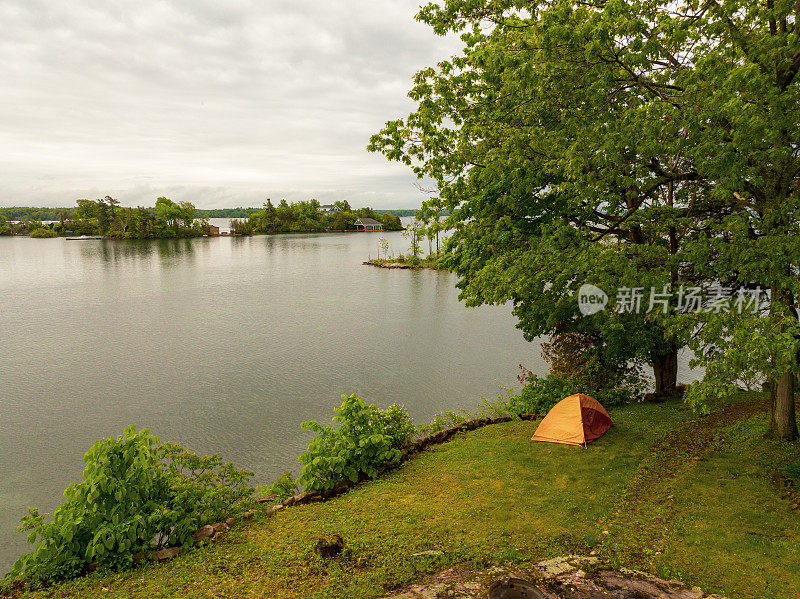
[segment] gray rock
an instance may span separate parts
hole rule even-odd
[[[180,552],[180,547],[170,547],[157,551],[153,551],[150,555],[155,559],[159,561],[169,560],[177,556]]]
[[[194,541],[197,545],[201,543],[207,539],[212,538],[216,531],[213,526],[209,525],[205,525],[198,530],[194,535]]]
[[[512,577],[493,582],[488,591],[488,599],[545,599],[545,596],[541,590],[530,581]]]

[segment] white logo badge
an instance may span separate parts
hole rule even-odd
[[[594,314],[603,310],[608,303],[608,296],[602,289],[590,284],[585,284],[580,287],[578,294],[578,307],[583,316],[588,316]]]

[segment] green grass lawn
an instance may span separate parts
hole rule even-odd
[[[698,462],[692,473],[676,491],[674,502],[680,507],[674,527],[667,538],[664,566],[669,570],[703,582],[706,586],[723,589],[732,597],[764,597],[787,598],[800,596],[800,516],[789,509],[788,503],[766,479],[772,469],[800,460],[798,444],[786,444],[763,440],[763,434],[766,429],[766,416],[757,416],[724,430],[722,445]]]
[[[798,459],[798,445],[763,442],[764,419],[751,413],[718,422],[694,416],[680,403],[632,405],[612,412],[616,427],[586,448],[529,441],[537,423],[517,421],[473,431],[424,453],[388,475],[329,502],[289,508],[277,515],[240,524],[211,546],[190,552],[167,564],[147,566],[125,574],[91,576],[27,595],[31,597],[267,597],[378,597],[454,563],[481,566],[502,562],[527,561],[574,552],[597,551],[627,565],[677,577],[730,597],[786,598],[796,596],[800,585],[800,518],[770,484],[768,474],[777,463]],[[313,547],[318,537],[336,532],[346,540],[345,554],[329,561],[314,556]],[[673,443],[674,431],[689,431],[700,430],[703,443],[687,443],[685,435]],[[444,554],[426,561],[411,555],[431,548]]]

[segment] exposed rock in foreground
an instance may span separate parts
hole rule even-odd
[[[718,596],[704,593],[700,588],[688,586],[678,581],[660,579],[641,572],[625,569],[613,570],[596,557],[566,556],[543,561],[532,567],[515,568],[511,567],[497,567],[483,571],[472,571],[449,569],[440,573],[427,584],[414,585],[401,594],[392,595],[390,599],[437,599],[441,598],[464,599],[516,599],[525,597],[535,599],[722,599]]]

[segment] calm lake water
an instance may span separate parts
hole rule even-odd
[[[25,549],[24,535],[12,532],[28,505],[51,511],[67,484],[81,479],[83,454],[97,438],[118,435],[127,424],[150,428],[160,439],[174,441],[200,453],[216,453],[256,473],[256,483],[268,483],[285,469],[299,470],[297,458],[311,436],[300,430],[300,422],[311,419],[329,421],[342,393],[355,393],[383,407],[395,402],[405,405],[415,420],[424,421],[440,410],[479,404],[481,395],[495,397],[500,386],[514,386],[519,363],[540,374],[546,371],[538,343],[525,343],[508,307],[466,308],[458,302],[454,276],[445,272],[388,270],[361,265],[368,255],[376,256],[378,234],[356,233],[207,238],[187,240],[129,241],[0,238],[0,576]],[[400,233],[384,233],[396,253],[408,247]]]
[[[415,419],[426,420],[442,409],[477,405],[482,394],[494,397],[500,385],[514,385],[519,362],[538,371],[544,368],[537,345],[524,342],[507,307],[467,309],[458,302],[454,276],[444,272],[385,270],[360,264],[369,254],[376,255],[378,234],[352,233],[135,241],[0,238],[0,575],[25,548],[24,536],[12,531],[28,505],[52,511],[67,484],[81,479],[83,454],[97,438],[119,434],[127,424],[150,428],[160,439],[175,441],[197,452],[216,453],[254,471],[258,483],[270,482],[285,469],[299,470],[297,458],[311,437],[300,430],[300,422],[311,419],[329,421],[342,393],[356,393],[381,406],[402,402]],[[408,247],[400,233],[384,233],[396,252]]]

